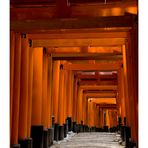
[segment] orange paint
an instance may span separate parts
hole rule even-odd
[[[48,115],[47,122],[48,120],[47,124],[49,129],[52,125],[52,107],[53,109],[52,100],[52,67],[53,69],[52,64],[52,57],[50,57],[52,56],[48,57],[48,86],[47,90],[48,88],[47,92],[47,96],[48,94],[47,99],[47,117]]]
[[[32,108],[32,96],[33,82],[33,48],[30,47],[29,50],[29,76],[28,91],[28,99],[29,97],[28,102],[28,116],[27,131],[27,137],[29,138],[31,135],[31,122]]]
[[[48,92],[47,94],[48,88],[48,55],[47,55],[45,50],[43,48],[43,72],[42,77],[43,75],[42,79],[43,83],[42,81],[42,88],[43,86],[42,93],[42,123],[44,127],[44,129],[47,129],[48,127],[48,121],[49,115],[47,110],[49,106],[48,105],[47,96],[48,98]]]
[[[11,144],[17,144],[18,142],[18,135],[19,119],[19,112],[20,96],[20,80],[21,64],[21,38],[20,33],[16,33],[15,36],[15,43],[14,56],[15,54],[14,59],[14,75],[13,90],[14,90],[13,93],[13,105],[12,122],[12,128],[11,135],[12,133],[11,140]]]
[[[34,125],[42,125],[42,77],[43,61],[43,49],[41,48],[34,48],[33,55],[33,84],[32,105],[32,120],[31,124]]]
[[[53,114],[55,117],[55,123],[58,123],[58,112],[59,104],[58,106],[59,102],[59,81],[60,67],[60,61],[55,61],[53,64],[53,85],[52,83],[53,88],[52,91],[53,91],[52,95],[53,105]]]
[[[64,82],[64,71],[61,67],[60,72],[60,78],[59,93],[59,106],[58,119],[58,123],[62,126],[64,123],[64,87],[65,89]],[[60,63],[63,64],[63,62]]]
[[[11,136],[12,131],[11,133],[12,127],[12,119],[13,113],[12,115],[13,111],[13,87],[14,83],[13,85],[14,79],[14,59],[15,45],[15,33],[11,31],[10,36],[10,138]]]
[[[26,37],[27,38],[22,37],[21,40],[21,73],[20,90],[20,106],[19,123],[19,139],[23,139],[27,138],[27,125],[28,109],[28,90],[29,74],[29,49],[28,38]]]
[[[72,112],[73,108],[72,104],[73,98],[72,92],[73,90],[73,86],[72,75],[72,71],[68,71],[68,91],[69,89],[68,94],[67,107],[67,109],[68,117],[72,117]]]
[[[66,122],[67,114],[67,101],[68,97],[67,96],[68,91],[67,82],[68,84],[67,80],[68,76],[67,71],[64,71],[64,102],[63,106],[64,110],[64,122]]]

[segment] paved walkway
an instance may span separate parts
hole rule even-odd
[[[63,140],[58,142],[54,142],[54,145],[50,147],[53,148],[123,148],[125,147],[118,144],[118,143],[120,136],[115,133],[96,132],[84,133],[77,133],[79,134],[73,133],[72,132],[68,134],[68,137]]]

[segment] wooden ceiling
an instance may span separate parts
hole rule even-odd
[[[138,9],[137,0],[10,0],[10,29],[14,31],[19,32],[27,33],[29,41],[32,47],[37,48],[41,48],[45,47],[48,54],[52,56],[53,60],[64,60],[68,61],[64,65],[64,70],[72,70],[78,81],[81,89],[90,93],[91,91],[94,97],[94,93],[100,94],[100,91],[107,92],[105,91],[110,91],[110,93],[117,93],[118,89],[117,74],[118,69],[121,68],[122,62],[122,46],[126,44],[129,31],[134,25],[137,20]],[[103,74],[103,75],[96,74],[98,71],[116,71],[116,74],[108,75]],[[88,75],[81,74],[85,71],[95,72],[95,74]]]

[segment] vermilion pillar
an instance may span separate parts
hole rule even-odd
[[[129,104],[130,106],[129,101],[129,91],[128,93],[129,89],[128,84],[127,69],[127,58],[125,45],[122,46],[123,58],[123,70],[124,82],[124,86],[125,98],[126,110],[127,124],[128,125],[130,125],[131,121],[130,123],[130,108]]]
[[[19,143],[18,142],[18,135],[19,119],[19,112],[20,96],[20,80],[21,64],[21,37],[20,33],[16,33],[15,36],[15,41],[14,56],[15,54],[14,59],[14,74],[13,91],[13,101],[12,116],[13,114],[12,119],[12,128],[11,133],[12,131],[11,136],[12,134],[11,139],[11,145]]]
[[[110,124],[109,113],[108,108],[106,111],[106,124],[108,127],[109,128],[110,128]]]
[[[31,137],[31,122],[32,108],[32,96],[33,82],[33,49],[31,46],[29,49],[29,74],[28,78],[29,76],[28,81],[29,79],[28,86],[28,115],[27,130],[27,138]]]
[[[64,73],[63,66],[63,62],[61,62],[60,69],[60,77],[59,81],[60,79],[59,92],[59,104],[58,119],[58,123],[61,125],[59,126],[63,126],[64,122],[64,88],[65,90],[64,86],[65,88],[64,83]]]
[[[122,118],[126,117],[126,113],[125,109],[126,111],[125,104],[125,89],[124,84],[125,86],[124,82],[125,84],[124,80],[124,76],[123,73],[124,75],[123,66],[121,69],[121,78],[120,76],[121,80],[121,116]],[[122,119],[122,121],[123,121],[123,120]]]
[[[77,107],[77,120],[78,124],[82,124],[81,123],[83,116],[83,108],[82,110],[83,104],[82,106],[83,100],[83,96],[82,98],[83,94],[82,96],[83,91],[84,90],[80,89],[78,91],[78,98],[77,102],[78,100]]]
[[[67,114],[67,102],[68,96],[67,98],[68,91],[68,87],[67,83],[68,85],[67,76],[68,78],[67,72],[68,71],[64,70],[64,100],[62,101],[64,101],[63,105],[64,111],[64,122],[66,122]]]
[[[68,117],[72,117],[72,112],[73,108],[72,103],[73,99],[72,90],[73,92],[72,78],[72,71],[68,71],[68,89],[69,87],[68,96],[67,105],[67,109]]]
[[[100,128],[103,128],[103,109],[101,108],[99,109],[100,121]]]
[[[21,37],[21,73],[20,94],[20,106],[19,123],[19,139],[21,140],[25,140],[23,139],[27,138],[27,126],[28,110],[28,86],[29,78],[28,80],[29,76],[28,78],[29,70],[29,46],[28,39],[26,34],[22,34]]]
[[[77,102],[77,93],[78,89],[76,88],[78,88],[77,83],[78,81],[75,75],[74,78],[74,84],[73,89],[74,87],[73,100],[73,121],[76,122],[76,114],[77,104],[76,106]]]
[[[34,48],[33,55],[33,87],[32,104],[32,125],[42,125],[42,78],[43,78],[42,76],[43,72],[42,74],[43,64],[43,49],[41,48]]]
[[[52,106],[53,108],[52,101],[52,67],[53,69],[52,64],[52,56],[48,56],[48,82],[47,97],[47,105],[48,103],[47,109],[47,113],[48,127],[51,127],[52,125]]]
[[[85,94],[83,94],[82,98],[83,96],[82,100],[82,104],[83,116],[83,124],[86,125],[87,125],[87,98]]]
[[[53,64],[53,83],[52,87],[53,85],[52,93],[53,107],[53,114],[55,117],[55,123],[58,123],[58,114],[59,100],[59,81],[60,67],[60,61],[55,61]]]
[[[136,22],[133,27],[130,31],[128,35],[128,41],[126,45],[126,54],[128,65],[127,63],[128,79],[129,96],[130,106],[130,110],[131,128],[131,137],[134,142],[138,143],[138,109],[138,28]]]
[[[49,119],[48,108],[50,107],[48,103],[48,98],[49,100],[48,95],[48,56],[46,52],[46,50],[47,49],[43,48],[43,70],[42,77],[43,75],[42,80],[43,80],[42,83],[43,88],[42,91],[42,123],[44,127],[44,129],[47,129],[48,127],[48,117]]]
[[[14,79],[14,58],[15,44],[15,33],[11,31],[10,36],[10,135],[11,137],[12,123],[12,119],[13,113],[12,115],[13,111],[13,87],[14,83],[13,85]]]

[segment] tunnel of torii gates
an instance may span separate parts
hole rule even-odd
[[[28,4],[25,0],[22,3],[16,0],[12,0],[10,7],[10,64],[10,148],[48,148],[53,142],[53,140],[61,140],[67,136],[68,131],[79,132],[119,132],[123,141],[125,141],[127,148],[129,148],[136,144],[138,148],[138,49],[137,40],[138,42],[137,23],[137,1],[123,1],[111,3],[87,5],[87,3],[77,4],[69,6],[65,0],[57,0],[57,5],[51,5],[46,3],[36,3],[35,6],[33,2]],[[57,9],[59,15],[54,15]]]

